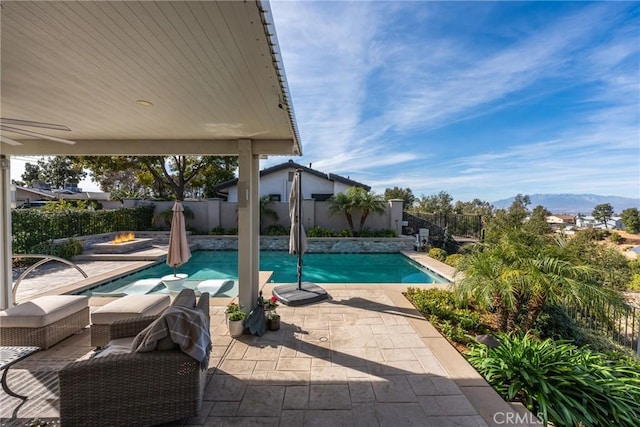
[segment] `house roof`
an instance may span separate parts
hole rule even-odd
[[[98,200],[109,200],[111,194],[107,192],[71,192],[71,193],[38,189],[15,185],[15,189],[33,194],[43,199],[52,200],[64,199],[67,200],[89,200],[93,199]]]
[[[331,173],[325,173],[288,160],[290,161],[264,169],[260,171],[260,177],[272,174],[283,170],[294,169],[292,170],[301,169],[303,173],[310,174],[330,181],[339,182],[349,186],[361,187],[368,191],[369,191],[371,187],[356,181]],[[213,189],[217,192],[237,185],[238,178],[216,185]]]
[[[1,25],[1,99],[2,123],[0,153],[12,155],[238,155],[239,140],[251,140],[252,154],[301,155],[301,146],[268,1],[154,1],[92,2],[61,1],[49,2],[2,2]],[[65,125],[69,131],[19,125],[6,119]],[[16,133],[15,128],[75,141],[69,144]],[[142,101],[149,101],[153,106],[144,106]]]

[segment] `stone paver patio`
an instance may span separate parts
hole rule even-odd
[[[268,332],[262,337],[247,335],[235,340],[229,336],[224,318],[224,307],[228,300],[212,298],[211,323],[213,346],[202,411],[199,417],[167,424],[174,426],[370,426],[474,426],[497,425],[495,414],[515,413],[516,409],[504,402],[464,359],[413,307],[402,294],[406,287],[397,285],[353,285],[323,285],[330,295],[329,300],[303,307],[279,306],[277,310],[282,318],[280,331]],[[25,402],[2,393],[0,399],[0,417],[2,426],[22,426],[39,417],[53,425],[58,425],[57,370],[72,360],[88,358],[94,354],[88,328],[49,349],[36,354],[12,367],[8,376],[9,383],[16,392],[29,395]],[[270,295],[272,284],[263,286],[264,295]]]

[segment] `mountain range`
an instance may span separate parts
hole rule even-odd
[[[629,198],[614,196],[605,196],[590,194],[534,194],[529,196],[531,202],[529,209],[541,205],[554,214],[576,214],[591,215],[594,207],[599,204],[609,203],[613,208],[615,213],[619,214],[624,210],[628,208],[640,208],[640,198]],[[513,202],[516,196],[496,201],[492,203],[495,208],[508,208]]]

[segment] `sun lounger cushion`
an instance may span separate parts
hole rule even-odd
[[[103,306],[94,311],[91,315],[92,323],[97,324],[110,324],[117,320],[147,316],[152,316],[158,314],[170,305],[170,297],[167,295],[127,295]]]
[[[197,289],[201,292],[208,292],[212,297],[216,295],[220,290],[223,286],[228,285],[232,287],[233,285],[233,280],[229,279],[211,279],[202,281],[198,284]]]
[[[37,328],[44,327],[52,324],[64,318],[72,315],[88,307],[88,298],[85,296],[67,295],[54,295],[39,297],[34,299],[9,308],[0,312],[0,324],[4,327],[14,327]]]
[[[92,296],[97,297],[122,297],[128,295],[135,295],[146,294],[152,291],[154,288],[162,283],[162,280],[158,278],[150,278],[148,279],[141,279],[134,282],[121,291],[113,292],[92,292]]]

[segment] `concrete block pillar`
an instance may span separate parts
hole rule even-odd
[[[402,233],[403,203],[404,201],[401,199],[389,199],[388,202],[390,207],[389,224],[389,228],[395,230],[399,237]]]

